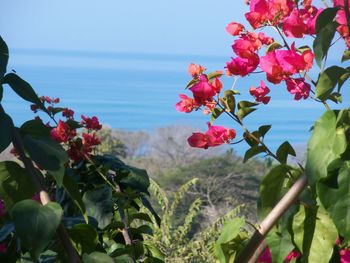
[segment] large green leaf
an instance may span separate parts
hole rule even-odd
[[[335,33],[338,25],[336,22],[330,22],[322,27],[317,34],[315,39],[313,43],[313,48],[315,56],[315,59],[319,67],[321,67],[322,60],[324,59],[327,54],[333,38],[334,38]]]
[[[338,235],[336,228],[323,207],[313,207],[305,208],[304,206],[300,206],[300,210],[294,217],[292,226],[294,237],[294,242],[302,254],[301,262],[306,262],[328,263],[332,256],[333,252],[333,248]]]
[[[264,146],[258,145],[254,145],[249,149],[247,150],[244,156],[243,162],[245,162],[251,158],[261,153],[266,152],[266,147]]]
[[[113,263],[118,262],[122,263],[126,262],[130,263],[134,261],[128,261],[122,260],[118,261],[114,261],[111,257],[104,253],[98,252],[93,252],[90,254],[84,254],[83,257],[83,262],[86,263]],[[129,257],[131,260],[133,259]]]
[[[65,165],[69,160],[68,156],[66,152],[60,144],[48,137],[36,137],[28,135],[24,135],[23,138],[23,143],[26,150],[29,154],[30,158],[36,163],[46,170],[55,178],[58,185],[62,186],[65,170]]]
[[[26,135],[30,135],[37,138],[40,137],[50,137],[50,131],[51,129],[44,124],[42,120],[38,119],[33,119],[35,120],[30,120],[22,124],[19,131],[22,136]]]
[[[288,155],[294,156],[295,158],[296,154],[295,151],[288,141],[285,141],[285,142],[281,144],[279,148],[277,150],[276,155],[281,164],[286,164],[287,162]]]
[[[1,82],[3,77],[7,70],[7,66],[9,57],[9,51],[7,45],[1,36],[0,37],[0,84]],[[1,102],[1,97],[0,100]]]
[[[338,162],[332,170],[328,172],[328,176],[320,181],[317,185],[317,192],[320,199],[322,203],[329,213],[331,218],[336,226],[340,235],[344,237],[346,242],[350,241],[350,162],[349,161],[345,162]]]
[[[120,182],[122,185],[127,186],[139,192],[141,192],[149,194],[148,189],[150,185],[149,177],[146,171],[147,170],[137,168],[130,166],[126,166],[126,168],[129,172],[128,176],[122,179]]]
[[[104,185],[97,188],[86,191],[83,197],[83,201],[87,209],[88,215],[96,219],[98,223],[99,228],[103,229],[111,222],[113,214],[112,192],[111,188],[106,185]]]
[[[72,226],[74,227],[68,230],[69,236],[73,243],[76,249],[81,255],[85,253],[89,253],[94,252],[99,242],[97,232],[94,227],[88,224],[79,224]]]
[[[0,163],[0,197],[4,200],[7,209],[11,209],[11,208],[15,203],[25,199],[29,199],[35,194],[35,190],[31,181],[30,180],[26,170],[21,167],[17,163],[9,161],[5,161]]]
[[[315,27],[316,31],[316,34],[318,34],[322,29],[323,28],[333,21],[339,8],[340,7],[337,7],[333,8],[328,8],[324,9],[321,13],[317,18]]]
[[[6,114],[3,109],[0,103],[0,135],[1,133],[0,140],[0,153],[6,149],[10,144],[12,141],[12,135],[13,123],[11,117]]]
[[[54,236],[57,228],[59,226],[63,212],[59,204],[52,202],[50,202],[44,206],[40,205],[38,202],[31,200],[24,200],[19,202],[12,208],[11,213],[15,226],[16,234],[20,239],[22,245],[30,251],[33,257],[38,258],[41,252],[43,252]]]
[[[269,233],[266,239],[267,244],[270,250],[272,261],[273,262],[284,262],[284,260],[289,253],[294,249],[294,246],[291,240],[291,238],[287,230],[285,228],[282,232],[282,233],[274,231],[274,232]]]
[[[332,92],[340,80],[342,76],[349,72],[345,69],[341,67],[335,66],[331,66],[321,73],[318,80],[316,87],[316,97],[322,100],[326,100]]]
[[[280,165],[273,168],[263,179],[260,186],[260,198],[258,208],[260,218],[264,218],[271,210],[281,198],[283,194],[287,189],[285,189],[284,184],[286,177],[287,173],[292,169],[290,166],[284,165]]]
[[[309,184],[314,185],[318,179],[323,178],[327,176],[327,167],[333,160],[337,158],[344,152],[346,148],[347,142],[344,129],[341,127],[337,127],[337,119],[338,111],[327,111],[315,123],[312,136],[308,143],[307,151],[306,170],[306,175],[308,176],[308,180]]]

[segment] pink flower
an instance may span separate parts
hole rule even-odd
[[[226,30],[229,34],[233,36],[237,36],[237,35],[241,34],[241,32],[245,29],[243,25],[239,23],[233,22],[232,22],[227,25]]]
[[[95,132],[91,133],[82,133],[83,140],[82,142],[84,150],[87,153],[91,152],[93,147],[97,146],[97,145],[101,144],[101,142],[99,138],[97,136]]]
[[[307,31],[307,27],[303,20],[300,16],[298,9],[294,9],[290,15],[286,18],[284,19],[283,24],[283,30],[287,37],[289,37],[302,38],[306,32]]]
[[[220,93],[222,89],[223,86],[221,80],[220,82],[219,78],[214,78],[211,84],[214,88],[216,92],[216,93]]]
[[[192,91],[194,98],[195,102],[201,105],[205,105],[205,102],[208,100],[212,100],[213,97],[216,93],[216,89],[209,83],[206,75],[205,74],[201,74],[199,78],[199,82],[193,85],[190,89]]]
[[[213,147],[221,145],[228,142],[236,137],[236,134],[235,130],[226,128],[222,126],[214,126],[209,123],[208,124],[208,131],[203,134],[204,133],[194,133],[188,138],[188,142],[191,147],[203,148],[206,149],[209,147]]]
[[[315,30],[316,22],[316,21],[321,12],[325,9],[321,8],[319,9],[314,9],[318,11],[313,15],[309,17],[306,21],[307,31],[307,33],[311,35],[316,34],[316,28]]]
[[[246,39],[240,38],[236,40],[235,39],[233,46],[232,44],[232,48],[236,55],[243,58],[248,58],[252,56],[257,49],[255,47],[252,42],[252,41]]]
[[[74,111],[70,109],[66,108],[64,110],[63,108],[62,115],[62,116],[67,118],[69,119],[73,119],[74,113]]]
[[[192,77],[196,77],[201,74],[205,71],[205,68],[203,66],[194,64],[195,63],[191,63],[188,68],[188,72]]]
[[[176,103],[175,108],[176,106],[176,110],[178,110],[180,112],[191,113],[195,106],[195,100],[189,97],[184,94],[179,94],[179,96],[181,100],[180,102]]]
[[[270,100],[271,97],[270,96],[266,96],[270,91],[268,87],[267,88],[263,80],[261,80],[260,85],[258,88],[252,87],[249,90],[250,94],[255,97],[256,101],[258,102],[262,102],[263,104],[267,104]]]
[[[85,125],[85,128],[88,129],[96,130],[97,131],[101,129],[102,127],[102,126],[99,122],[98,118],[95,116],[94,116],[91,118],[87,117],[83,115],[81,115],[82,120],[81,123],[83,125]]]
[[[270,37],[267,37],[263,32],[259,32],[258,35],[258,37],[262,44],[267,45],[269,45],[273,43],[274,41],[274,39]]]
[[[264,251],[262,255],[259,257],[258,262],[259,263],[272,263],[271,252],[270,254],[270,249],[267,247]]]
[[[226,65],[228,75],[236,75],[245,76],[254,71],[257,67],[259,63],[259,59],[258,55],[254,54],[248,58],[242,58],[240,57],[232,58],[231,62],[227,62]]]
[[[350,263],[350,249],[343,249],[341,250],[340,251],[340,263]]]
[[[283,262],[288,263],[294,259],[296,259],[302,255],[296,250],[294,250],[290,252],[285,259],[285,261]]]
[[[258,28],[259,27],[266,22],[268,18],[267,16],[269,12],[269,6],[266,0],[251,0],[250,3],[250,12],[246,13],[245,16],[248,21],[254,29]]]
[[[5,203],[3,199],[0,199],[0,218],[3,218],[6,214],[6,208]]]
[[[66,143],[67,141],[75,136],[76,136],[76,131],[71,129],[69,125],[66,123],[60,120],[56,128],[53,128],[50,133],[51,137],[58,142],[63,143],[61,142]]]
[[[7,252],[7,248],[8,246],[6,242],[2,242],[1,244],[0,242],[0,253],[6,253]]]
[[[285,80],[286,82],[287,88],[290,93],[295,95],[294,99],[296,100],[300,100],[301,98],[306,99],[309,97],[310,90],[311,88],[310,84],[306,83],[305,80],[306,79],[300,78],[295,79],[289,78]]]
[[[217,103],[214,101],[209,101],[211,102],[207,102],[205,106],[207,107],[203,110],[203,113],[207,115],[211,113],[214,108],[216,107]]]
[[[313,65],[314,55],[310,49],[307,49],[309,50],[305,50],[302,54],[302,57],[305,63],[305,70],[307,71],[312,68]]]

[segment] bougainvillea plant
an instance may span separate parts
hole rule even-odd
[[[10,52],[5,42],[0,37],[0,153],[10,147],[15,160],[0,162],[0,262],[141,262],[163,262],[161,253],[150,243],[145,240],[145,235],[153,235],[147,222],[161,222],[150,203],[148,189],[150,183],[146,171],[127,165],[115,156],[96,154],[96,147],[101,143],[96,132],[102,128],[97,116],[76,118],[73,110],[63,107],[58,107],[59,99],[45,96],[39,98],[32,87],[15,73],[5,73]],[[12,119],[6,112],[1,103],[4,88],[11,88],[23,100],[31,103],[30,107],[33,112],[41,115],[25,122],[20,127],[16,127]]]
[[[244,156],[244,162],[260,153],[276,160],[272,170],[262,178],[258,211],[261,220],[250,239],[246,239],[247,226],[244,220],[233,220],[227,223],[215,247],[215,252],[219,262],[350,262],[350,109],[340,109],[344,84],[350,75],[350,67],[339,65],[347,63],[350,56],[350,17],[349,2],[341,0],[312,2],[312,0],[252,0],[247,2],[250,10],[244,15],[252,29],[248,29],[240,23],[234,22],[228,24],[225,31],[234,37],[232,48],[234,55],[223,67],[224,71],[207,72],[204,66],[191,63],[188,70],[192,78],[186,87],[193,96],[180,94],[181,101],[176,104],[177,111],[188,113],[199,110],[212,115],[206,132],[194,132],[188,139],[189,145],[200,148],[214,147],[227,143],[238,143],[243,140],[250,146]],[[310,100],[324,105],[325,113],[313,124],[311,137],[308,143],[305,167],[300,164],[296,166],[288,164],[288,155],[297,155],[290,143],[284,141],[275,152],[267,146],[264,140],[272,126],[265,125],[249,130],[244,123],[245,117],[274,99],[270,94],[270,89],[286,89],[286,96],[297,101]],[[220,80],[225,75],[229,78],[249,77],[253,72],[255,78],[261,74],[261,83],[237,91],[232,88],[225,90]],[[328,52],[336,42],[341,42],[344,52],[339,56],[338,50],[341,45],[337,43],[335,53],[339,59],[338,65],[329,66],[326,65]],[[215,119],[225,115],[232,119],[232,127],[214,126]],[[253,97],[250,101],[239,100],[240,93],[248,93]],[[243,130],[242,138],[237,138],[235,130],[239,128]],[[310,74],[310,68],[318,69],[319,75]],[[273,37],[265,33],[275,31]],[[312,48],[304,44],[313,42]]]

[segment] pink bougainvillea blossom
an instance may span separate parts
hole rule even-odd
[[[208,82],[207,76],[205,74],[201,74],[199,78],[199,82],[193,85],[190,89],[192,91],[195,102],[201,105],[205,105],[206,101],[208,100],[212,100],[212,98],[216,93],[216,88]]]
[[[294,9],[289,16],[284,19],[283,22],[283,30],[287,37],[302,38],[307,31],[307,27],[302,18],[300,14],[298,9]]]
[[[284,261],[285,263],[289,263],[291,261],[300,257],[302,255],[296,250],[294,250],[290,252],[287,256]]]
[[[211,113],[216,106],[218,104],[214,101],[209,101],[211,102],[207,102],[205,106],[206,106],[204,110],[203,109],[203,113],[207,115]]]
[[[259,63],[259,59],[258,55],[254,54],[250,57],[248,58],[244,58],[238,57],[234,58],[233,57],[231,61],[226,63],[227,73],[230,76],[234,75],[245,76],[254,71],[257,67]]]
[[[250,87],[249,91],[252,96],[254,96],[256,101],[259,102],[263,102],[261,103],[266,104],[269,102],[271,97],[270,96],[266,96],[270,91],[270,90],[265,84],[263,80],[261,80],[260,85],[258,88],[252,87]]]
[[[188,142],[190,146],[194,147],[207,149],[209,147],[213,147],[221,145],[228,142],[236,137],[236,133],[235,130],[223,127],[224,126],[214,126],[209,123],[208,124],[208,131],[204,133],[194,133],[188,138]]]
[[[3,218],[6,214],[6,208],[5,203],[3,199],[0,199],[0,218]]]
[[[287,88],[290,93],[295,95],[294,98],[296,100],[300,100],[301,98],[306,99],[310,96],[309,95],[311,88],[310,84],[306,83],[304,78],[297,78],[295,79],[289,78],[285,80],[287,87]]]
[[[60,120],[59,121],[57,127],[53,128],[50,133],[51,137],[58,142],[62,143],[66,143],[67,141],[77,135],[75,130],[70,128],[70,126],[66,123]]]
[[[214,88],[216,92],[216,93],[220,93],[222,89],[223,86],[222,83],[219,78],[214,78],[211,83],[211,84]]]
[[[195,63],[191,63],[188,67],[188,73],[193,77],[197,77],[205,71],[205,68],[203,66],[194,64]]]
[[[182,112],[189,113],[193,110],[195,106],[195,102],[193,98],[191,98],[184,94],[179,94],[181,101],[177,103],[176,104],[175,106],[177,111]]]
[[[67,118],[68,119],[73,119],[74,115],[74,111],[70,109],[66,108],[64,110],[63,108],[62,115],[62,116]]]
[[[245,28],[244,27],[242,24],[234,22],[229,23],[226,27],[226,31],[231,35],[234,36],[240,35]]]
[[[99,122],[98,118],[95,116],[94,116],[90,118],[83,115],[81,117],[82,119],[81,124],[84,125],[86,129],[96,130],[97,131],[101,129],[102,127],[102,126]]]
[[[340,255],[340,263],[350,263],[350,249],[341,249],[339,253]]]

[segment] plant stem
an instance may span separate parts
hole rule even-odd
[[[307,178],[305,173],[303,173],[294,184],[276,205],[263,221],[261,223],[245,247],[239,254],[235,262],[244,263],[251,263],[256,262],[260,255],[263,251],[263,249],[260,249],[260,253],[255,253],[258,248],[263,248],[259,246],[264,242],[265,237],[272,228],[283,215],[290,207],[291,205],[295,203],[298,197],[307,185]]]
[[[26,156],[22,140],[17,130],[13,125],[12,132],[12,140],[13,144],[21,159],[24,165],[25,169],[28,173],[30,178],[33,183],[36,190],[40,195],[40,202],[44,205],[51,201],[49,196],[43,184],[43,180],[39,177],[31,160]],[[69,262],[74,263],[81,263],[79,256],[73,246],[71,242],[67,232],[62,223],[58,226],[57,232],[58,236],[64,248],[67,253],[69,260]],[[49,223],[51,222],[46,222]]]

